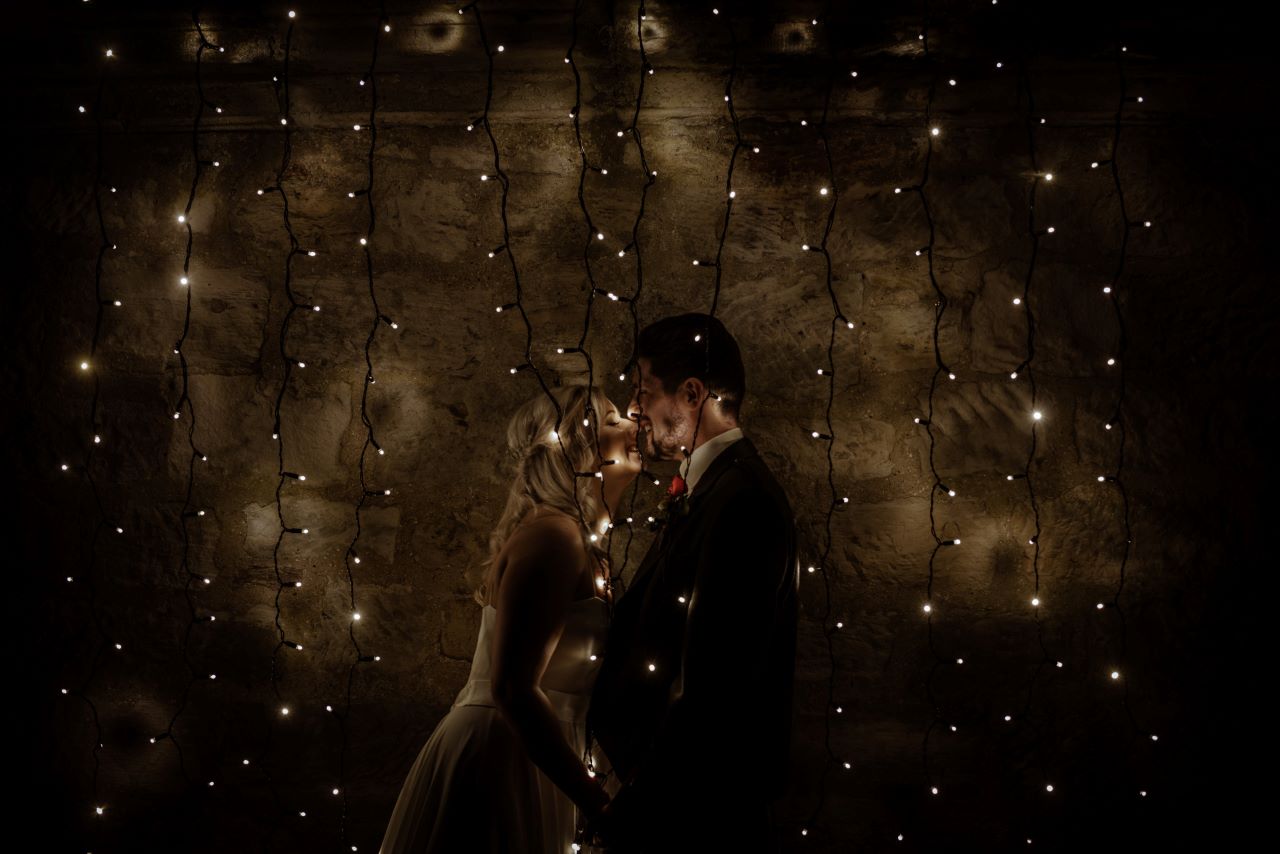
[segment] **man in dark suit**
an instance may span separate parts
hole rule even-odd
[[[588,727],[621,786],[591,829],[611,852],[777,851],[769,805],[783,793],[789,748],[798,608],[798,562],[794,519],[787,497],[737,422],[746,385],[739,348],[721,322],[705,313],[669,317],[645,328],[638,337],[629,416],[637,422],[645,458],[682,461],[666,507],[665,522],[616,607],[588,718]]]

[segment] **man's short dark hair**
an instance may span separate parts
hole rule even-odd
[[[636,358],[646,358],[650,365],[649,374],[660,381],[665,394],[673,394],[686,379],[692,377],[700,379],[707,388],[719,396],[722,411],[737,421],[742,401],[745,395],[745,374],[738,344],[722,323],[715,317],[701,313],[688,313],[662,319],[647,326],[640,332],[636,342]]]

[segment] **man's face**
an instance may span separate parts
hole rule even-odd
[[[665,395],[660,380],[650,374],[649,359],[642,357],[638,359],[639,369],[632,372],[632,394],[627,409],[628,417],[636,422],[639,432],[638,440],[646,459],[673,460],[683,459],[682,447],[687,445],[692,426],[689,408],[681,406],[677,395]]]

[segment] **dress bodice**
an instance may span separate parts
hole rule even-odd
[[[561,721],[584,722],[594,685],[602,660],[608,629],[608,603],[602,598],[593,596],[570,603],[563,631],[539,684]],[[495,631],[497,610],[490,604],[482,609],[480,628],[469,677],[454,703],[454,707],[471,705],[494,706],[491,687],[492,671],[492,640]]]

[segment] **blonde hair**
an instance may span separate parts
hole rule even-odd
[[[584,426],[584,418],[597,425],[611,405],[602,390],[585,384],[572,384],[549,389],[562,413],[557,426],[557,409],[545,391],[525,402],[513,413],[507,428],[508,454],[515,468],[505,507],[489,538],[489,555],[481,565],[482,580],[473,597],[479,605],[489,605],[497,583],[497,555],[527,512],[539,504],[551,507],[577,519],[584,547],[598,556],[607,554],[590,540],[590,524],[598,518],[602,505],[602,480],[597,477],[578,477],[575,473],[599,470],[598,441],[594,426]],[[594,418],[586,415],[589,402]]]

